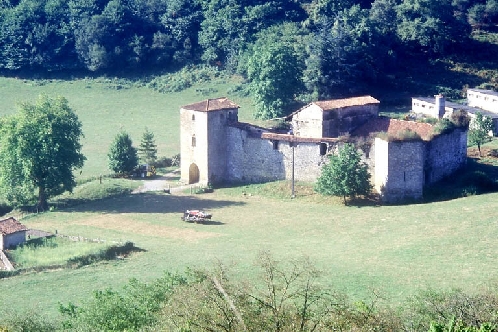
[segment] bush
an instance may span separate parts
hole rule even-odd
[[[467,187],[474,187],[478,193],[489,192],[493,191],[498,190],[498,184],[485,173],[481,171],[476,171],[464,174],[460,181],[461,181],[462,186]]]
[[[209,82],[214,79],[220,77],[224,74],[213,66],[202,65],[200,66],[186,66],[177,72],[154,78],[148,85],[148,87],[162,93],[179,92],[191,87],[194,84]]]
[[[455,126],[455,124],[448,119],[444,118],[443,118],[435,125],[434,129],[434,133],[437,135],[441,135],[449,133],[454,130]]]

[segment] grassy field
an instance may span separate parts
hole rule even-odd
[[[68,99],[70,106],[74,109],[83,125],[83,130],[85,137],[83,141],[83,153],[88,158],[79,178],[87,178],[109,173],[107,162],[107,154],[112,140],[121,129],[130,134],[135,146],[139,145],[142,135],[146,127],[154,133],[158,150],[158,156],[170,157],[180,152],[179,129],[179,111],[181,106],[208,98],[228,96],[241,106],[240,116],[241,120],[249,120],[253,111],[250,100],[236,96],[230,96],[226,93],[234,84],[219,80],[210,84],[210,89],[206,90],[199,86],[193,87],[178,93],[161,93],[147,87],[142,83],[122,81],[121,79],[104,79],[106,78],[63,80],[37,80],[37,81],[0,77],[0,116],[16,113],[18,102],[35,102],[39,94],[46,94],[50,96],[63,96]]]
[[[253,265],[259,250],[269,250],[277,259],[288,260],[306,255],[324,272],[323,282],[349,294],[354,299],[370,299],[374,290],[393,303],[402,302],[420,290],[460,288],[472,292],[478,288],[497,281],[498,231],[498,194],[483,195],[442,202],[401,206],[378,206],[346,207],[335,203],[335,199],[326,199],[300,192],[295,200],[270,197],[264,193],[276,185],[271,183],[266,188],[259,186],[221,189],[212,194],[194,195],[139,194],[122,196],[80,205],[70,210],[46,213],[23,220],[29,227],[71,235],[102,238],[111,241],[130,241],[143,250],[123,260],[100,263],[82,268],[28,274],[0,280],[0,303],[9,303],[9,310],[36,310],[52,316],[56,315],[58,302],[81,302],[90,297],[93,290],[119,287],[134,277],[144,280],[151,280],[160,276],[166,271],[184,271],[186,267],[213,267],[218,260],[233,267],[237,275],[257,281]],[[180,222],[181,211],[187,208],[203,208],[213,212],[215,222],[205,225]]]
[[[131,277],[146,281],[160,277],[165,271],[182,272],[188,267],[213,267],[218,260],[232,267],[238,276],[257,281],[253,265],[259,250],[269,250],[277,259],[288,260],[306,255],[324,272],[323,281],[350,295],[354,299],[369,299],[375,291],[396,305],[410,296],[426,288],[447,289],[458,287],[470,292],[498,281],[498,267],[495,261],[498,254],[498,194],[490,194],[432,203],[397,206],[378,206],[370,204],[359,207],[345,207],[336,200],[313,195],[307,186],[297,186],[298,199],[291,200],[281,190],[287,186],[281,183],[221,189],[204,195],[127,194],[108,199],[100,199],[112,193],[123,193],[138,185],[134,180],[125,184],[113,182],[104,188],[95,182],[87,183],[76,189],[83,199],[71,208],[60,207],[51,212],[22,219],[30,227],[69,235],[123,242],[130,241],[143,250],[123,260],[106,261],[76,269],[64,269],[25,274],[0,280],[0,302],[9,304],[0,308],[0,318],[3,311],[38,311],[53,317],[57,315],[58,302],[73,302],[77,304],[91,297],[93,290],[122,287]],[[203,90],[197,86],[178,93],[163,94],[136,83],[126,83],[112,79],[88,79],[31,81],[14,78],[0,78],[0,116],[14,113],[18,102],[35,100],[40,93],[65,96],[82,121],[85,136],[82,149],[88,160],[79,178],[84,179],[108,173],[106,157],[110,143],[120,129],[129,132],[137,146],[146,125],[155,135],[160,156],[170,156],[179,152],[179,106],[211,97],[228,96],[241,106],[240,121],[250,121],[252,112],[250,100],[226,93],[234,84],[220,81]],[[207,209],[214,214],[214,221],[206,226],[180,222],[181,211],[189,208]]]

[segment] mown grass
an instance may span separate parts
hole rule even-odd
[[[58,231],[65,234],[102,238],[108,241],[131,241],[146,251],[133,254],[126,259],[88,266],[84,268],[23,275],[1,280],[3,291],[0,295],[0,301],[9,304],[13,310],[37,309],[55,317],[58,302],[79,302],[90,297],[94,289],[118,288],[132,278],[148,281],[160,277],[164,271],[183,272],[187,267],[198,268],[212,267],[219,261],[234,267],[235,273],[257,282],[253,263],[261,250],[269,250],[278,260],[289,260],[306,255],[324,272],[323,282],[350,295],[354,299],[369,299],[374,291],[394,303],[398,303],[421,290],[461,288],[469,292],[497,280],[498,272],[494,259],[498,254],[498,246],[495,240],[498,235],[498,194],[489,194],[431,203],[398,206],[358,205],[349,207],[318,196],[298,196],[294,199],[283,199],[265,191],[263,185],[249,185],[242,188],[218,188],[214,193],[201,195],[169,195],[158,193],[126,195],[81,204],[68,209],[38,215],[24,220],[27,225],[33,228]],[[181,222],[180,218],[182,211],[189,208],[206,209],[213,213],[213,222],[205,225]],[[278,187],[284,184],[277,183],[269,187]],[[30,290],[36,286],[36,294]]]

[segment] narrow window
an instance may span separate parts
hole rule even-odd
[[[406,182],[406,172],[403,172],[404,182]]]
[[[323,156],[326,154],[327,150],[327,144],[325,143],[320,143],[320,155]]]
[[[195,121],[195,114],[192,114],[192,121]]]
[[[192,137],[192,147],[195,147],[196,145],[196,138],[194,134]]]

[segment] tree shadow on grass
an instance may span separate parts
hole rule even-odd
[[[106,199],[100,200],[78,205],[66,210],[76,212],[92,212],[115,213],[181,213],[186,210],[206,210],[220,208],[230,206],[239,206],[247,203],[237,201],[217,200],[200,198],[205,196],[196,196],[172,195],[156,192],[151,192],[147,193],[123,195]]]
[[[480,195],[489,193],[498,192],[498,166],[491,163],[487,163],[475,158],[467,158],[467,166],[454,174],[428,187],[424,188],[424,199],[422,204],[435,202],[446,201],[468,196]]]

